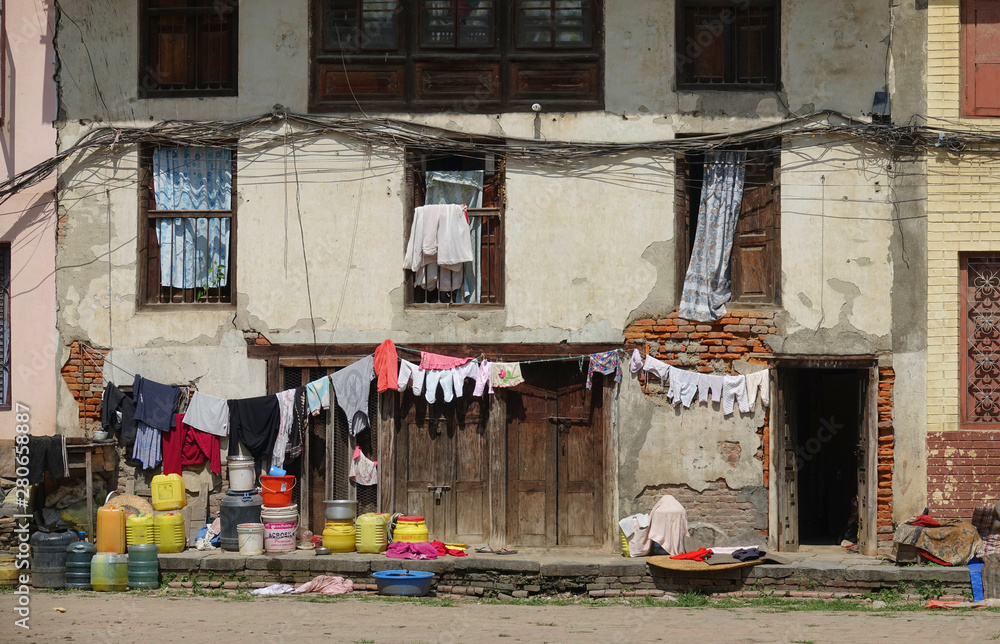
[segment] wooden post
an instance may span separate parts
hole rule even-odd
[[[96,543],[96,537],[94,529],[94,512],[92,472],[92,459],[91,446],[85,450],[85,465],[86,481],[87,503],[87,515],[88,537],[92,543]]]
[[[378,395],[379,416],[377,429],[378,433],[378,472],[379,476],[378,493],[378,512],[391,513],[395,511],[395,481],[396,419],[399,395],[390,390]]]
[[[603,484],[603,529],[599,533],[604,535],[603,541],[604,549],[613,551],[620,550],[617,517],[618,510],[617,459],[617,441],[616,412],[617,396],[623,383],[616,383],[609,377],[605,378],[606,386],[601,387],[600,391],[604,398],[602,402],[602,426],[604,451],[603,460],[604,479]]]
[[[501,390],[496,395],[486,396],[490,403],[487,425],[487,448],[489,452],[489,464],[490,534],[489,543],[494,550],[507,547],[507,438],[506,399]]]

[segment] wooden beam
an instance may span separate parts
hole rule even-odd
[[[602,407],[602,425],[604,453],[603,458],[603,516],[600,520],[605,527],[603,543],[605,550],[621,551],[617,519],[618,515],[617,452],[617,433],[615,423],[615,403],[620,384],[615,382],[610,377],[603,380],[608,384],[600,389],[603,396]]]
[[[487,448],[489,452],[489,482],[488,491],[490,506],[490,523],[489,544],[495,550],[507,547],[507,448],[506,397],[501,390],[495,395],[487,397],[490,401],[489,414],[487,421]]]

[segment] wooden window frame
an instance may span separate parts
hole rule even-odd
[[[724,0],[678,0],[676,7],[675,25],[676,33],[676,62],[675,66],[676,86],[678,90],[760,91],[773,91],[781,88],[781,2],[777,0],[743,0],[739,3],[728,3]],[[740,53],[733,24],[724,24],[724,50],[725,64],[723,72],[726,80],[720,83],[701,83],[690,80],[685,68],[689,64],[688,41],[689,36],[686,30],[686,10],[701,7],[716,7],[720,9],[739,9],[749,7],[769,7],[773,10],[772,27],[774,66],[772,70],[773,81],[762,83],[741,83],[736,80],[736,66]]]
[[[137,265],[137,300],[139,310],[189,310],[218,309],[227,310],[236,308],[238,267],[237,260],[238,221],[237,212],[237,152],[234,145],[225,147],[231,151],[232,177],[231,209],[226,210],[164,211],[150,210],[149,205],[154,198],[152,184],[153,180],[152,163],[153,152],[158,146],[146,143],[139,146],[138,174],[139,178],[138,202],[139,220]],[[159,285],[159,258],[151,221],[162,217],[151,217],[150,213],[170,213],[171,218],[226,218],[212,213],[229,213],[230,234],[227,284],[228,296],[220,292],[213,295],[207,292],[204,301],[197,295],[198,287],[191,289],[179,289],[183,293],[181,301],[156,301],[165,287]],[[222,289],[206,289],[213,291]]]
[[[494,155],[495,179],[492,199],[496,206],[468,210],[470,216],[495,217],[499,224],[493,241],[495,260],[489,267],[490,301],[477,303],[423,302],[418,301],[413,272],[406,270],[406,288],[405,305],[408,310],[497,310],[505,307],[505,240],[506,158]],[[468,156],[424,149],[411,148],[406,151],[405,186],[407,199],[404,226],[407,240],[412,226],[414,209],[424,204],[424,176],[427,170],[426,163],[429,157]],[[491,199],[488,179],[484,188],[484,204]],[[488,242],[484,239],[484,247]]]
[[[239,76],[239,0],[213,0],[205,7],[149,8],[150,0],[140,0],[139,15],[139,34],[138,97],[143,98],[224,97],[238,96]],[[151,37],[151,19],[157,16],[191,16],[208,15],[213,13],[220,15],[228,12],[231,69],[226,83],[227,87],[215,88],[186,87],[179,89],[160,89],[155,86],[157,82],[153,71]],[[199,61],[196,45],[192,54],[188,57],[187,66],[194,66],[197,74]],[[198,31],[196,27],[194,33],[197,38]]]
[[[780,139],[773,139],[747,148],[749,164],[757,163],[770,166],[765,170],[773,175],[768,183],[773,191],[774,202],[773,221],[770,230],[774,236],[767,240],[768,248],[766,286],[770,291],[770,296],[743,297],[738,280],[740,267],[737,258],[735,241],[731,258],[732,290],[731,305],[744,309],[761,309],[772,310],[781,306],[781,243],[780,158],[781,144]],[[680,302],[692,248],[694,229],[692,225],[692,215],[696,215],[700,203],[701,179],[692,176],[691,170],[704,160],[698,160],[702,153],[676,154],[675,161],[675,227],[677,242],[675,269],[676,280],[675,284],[676,302]],[[747,197],[744,193],[743,205],[747,205]],[[741,221],[744,214],[741,207]]]
[[[349,112],[385,110],[416,112],[455,111],[469,113],[489,113],[501,111],[530,111],[532,103],[540,103],[548,111],[600,110],[604,108],[604,0],[590,0],[590,45],[585,48],[559,47],[518,47],[517,42],[516,3],[496,1],[494,12],[494,47],[427,47],[421,45],[421,4],[415,0],[400,1],[396,26],[399,35],[396,49],[376,51],[360,48],[345,50],[327,48],[325,35],[328,0],[312,0],[313,24],[310,84],[310,112]]]
[[[982,5],[992,4],[1000,11],[1000,1],[994,0],[961,0],[960,4],[961,18],[960,62],[961,74],[961,116],[975,118],[1000,116],[1000,104],[987,107],[976,107],[976,90],[977,84],[976,63],[976,43],[978,35],[975,26],[975,18],[976,10]]]
[[[1000,271],[1000,253],[994,252],[969,252],[959,254],[960,267],[959,298],[960,323],[959,370],[959,406],[960,410],[959,423],[959,429],[980,429],[996,428],[1000,423],[995,421],[977,420],[971,417],[969,395],[970,359],[969,352],[969,315],[968,296],[969,264],[973,262],[992,262]]]

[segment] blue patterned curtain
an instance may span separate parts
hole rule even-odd
[[[731,299],[730,259],[737,223],[739,218],[744,187],[746,151],[731,152],[713,152],[706,155],[704,174],[695,239],[686,275],[678,315],[684,319],[696,321],[713,321],[724,317],[727,311],[726,304]]]
[[[161,285],[188,289],[198,287],[217,288],[227,284],[230,237],[230,219],[218,217],[185,217],[159,220],[156,231],[160,250]],[[219,148],[170,147],[156,149],[153,156],[154,188],[157,210],[232,210],[232,176],[231,151]]]
[[[484,170],[476,171],[427,171],[426,176],[426,190],[425,205],[456,204],[463,204],[470,208],[482,208]],[[475,260],[465,264],[462,271],[452,271],[434,266],[425,267],[428,273],[437,273],[428,277],[437,277],[439,291],[453,291],[453,303],[476,303],[480,302],[481,284],[481,276],[479,268],[481,264],[481,221],[479,217],[470,217],[470,234]]]

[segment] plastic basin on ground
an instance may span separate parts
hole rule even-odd
[[[435,574],[430,572],[401,570],[389,570],[387,571],[378,571],[373,573],[379,593],[385,595],[410,596],[424,596],[428,594]]]

